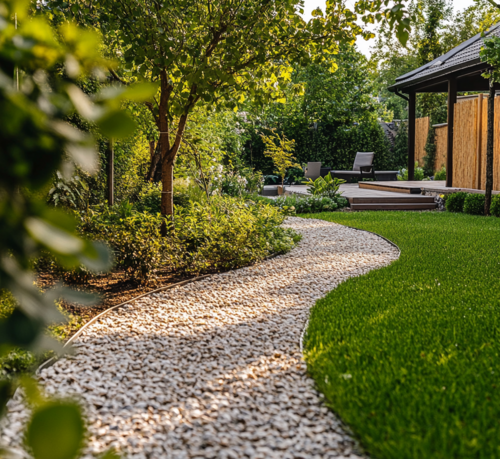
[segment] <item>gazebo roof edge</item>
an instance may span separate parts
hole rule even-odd
[[[478,49],[468,50],[480,40],[486,36],[491,34],[500,35],[500,22],[485,32],[478,34],[449,51],[443,55],[428,63],[397,78],[395,84],[387,88],[392,92],[402,90],[426,81],[434,80],[445,75],[471,67],[475,66],[481,63],[479,56],[480,47],[474,46]],[[464,54],[460,60],[460,54]],[[472,55],[468,55],[472,52]]]

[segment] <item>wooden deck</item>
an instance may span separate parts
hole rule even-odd
[[[413,194],[412,198],[424,198],[424,196],[419,196],[421,187],[418,188],[419,194],[411,193],[405,190],[417,188],[413,184],[421,184],[425,182],[400,182],[392,181],[390,182],[363,182],[360,184],[343,184],[339,187],[343,197],[348,198],[400,198],[404,197],[404,194]],[[286,187],[286,191],[295,194],[308,194],[306,185],[293,185]],[[445,182],[437,182],[432,182],[442,188],[445,188]],[[375,185],[381,184],[381,186],[377,186],[365,187],[366,184]],[[391,184],[390,189],[386,184]],[[440,185],[442,183],[442,187]]]
[[[437,207],[434,197],[440,194],[447,194],[460,191],[472,193],[480,193],[484,194],[484,191],[478,190],[451,187],[447,188],[445,181],[374,181],[370,182],[362,182],[358,184],[344,184],[340,186],[341,195],[349,200],[351,210],[431,210]],[[306,184],[297,186],[287,186],[286,191],[293,194],[300,194],[309,195]],[[425,196],[421,192],[433,194]],[[493,194],[499,194],[499,191],[494,191]]]
[[[431,210],[436,208],[437,206],[433,197],[425,196],[416,193],[416,191],[408,191],[409,189],[414,190],[413,182],[409,182],[405,185],[397,187],[390,187],[385,186],[375,187],[360,186],[366,184],[373,184],[378,182],[365,182],[359,185],[357,184],[344,184],[340,186],[341,195],[348,199],[350,206],[352,210]],[[299,186],[291,186],[287,187],[287,191],[294,194],[309,194],[305,185]],[[380,182],[378,183],[403,184],[407,182]],[[420,187],[417,192],[420,193]]]

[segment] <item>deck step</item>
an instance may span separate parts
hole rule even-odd
[[[348,198],[350,204],[387,204],[392,203],[396,204],[409,203],[434,203],[436,199],[432,196],[392,196],[386,197],[374,196],[372,197],[354,197]]]
[[[437,203],[366,203],[356,204],[354,203],[350,205],[352,211],[369,210],[397,210],[401,211],[410,210],[432,210],[437,208]]]
[[[359,182],[359,188],[376,190],[379,191],[385,191],[401,193],[406,194],[421,194],[421,187],[410,185],[398,185],[402,182],[393,182]]]

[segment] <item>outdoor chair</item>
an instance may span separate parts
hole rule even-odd
[[[320,162],[308,162],[305,170],[304,173],[305,178],[309,178],[313,180],[313,181],[320,177],[321,175],[321,167],[322,163]]]
[[[376,179],[375,174],[373,167],[374,152],[358,152],[356,155],[352,171],[330,171],[332,178],[336,178],[345,180],[350,183],[354,177],[360,181],[366,178]]]

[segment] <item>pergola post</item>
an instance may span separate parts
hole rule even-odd
[[[408,180],[410,181],[414,180],[415,160],[415,149],[416,127],[416,93],[414,92],[409,93],[408,116]]]
[[[448,127],[447,150],[446,177],[446,187],[453,187],[453,153],[454,131],[454,112],[455,104],[457,101],[457,83],[456,78],[450,78],[448,81]]]

